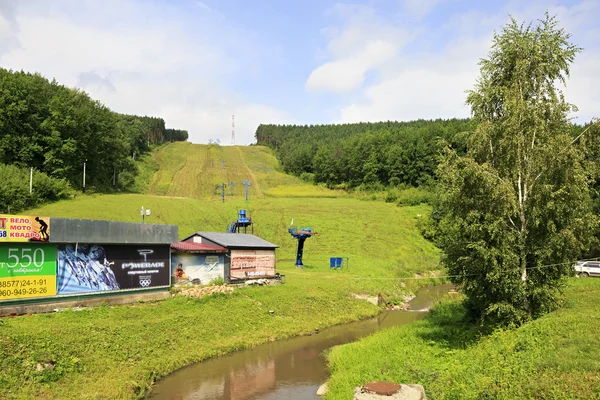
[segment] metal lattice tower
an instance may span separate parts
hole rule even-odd
[[[231,144],[234,145],[235,145],[235,117],[236,116],[232,115],[232,129]]]

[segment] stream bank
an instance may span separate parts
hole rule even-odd
[[[424,317],[431,304],[440,296],[448,292],[453,285],[441,285],[421,288],[410,302],[411,311],[384,311],[376,317],[358,322],[344,324],[327,328],[309,336],[302,336],[261,345],[250,349],[236,352],[226,356],[207,360],[184,368],[166,377],[155,385],[149,399],[167,399],[190,400],[194,399],[217,400],[264,400],[279,399],[294,400],[319,399],[316,393],[320,385],[327,380],[329,374],[325,360],[322,356],[323,351],[337,345],[352,342],[378,331],[399,325],[408,324]]]

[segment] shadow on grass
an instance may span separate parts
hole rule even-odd
[[[451,349],[464,349],[474,344],[484,335],[482,330],[469,319],[463,304],[459,301],[437,303],[426,318],[426,328],[418,334],[422,338],[426,341],[430,341]]]

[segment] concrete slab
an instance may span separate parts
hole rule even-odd
[[[114,305],[121,305],[130,304],[138,302],[151,302],[163,300],[172,296],[168,290],[160,291],[122,294],[118,295],[92,298],[74,299],[58,299],[44,303],[29,304],[9,305],[4,306],[0,305],[0,317],[5,316],[53,312],[58,309],[89,307],[99,306],[103,304]]]

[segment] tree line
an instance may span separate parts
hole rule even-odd
[[[86,188],[97,191],[126,190],[136,174],[135,157],[149,150],[151,146],[170,141],[185,141],[188,137],[187,130],[167,129],[163,118],[119,114],[93,99],[84,91],[58,84],[57,80],[50,81],[37,73],[28,73],[0,68],[0,164],[26,169],[32,168],[52,179],[64,182],[74,188],[81,188],[83,179],[83,164],[86,163]],[[10,204],[0,204],[0,210],[7,208]]]
[[[259,125],[255,135],[258,144],[270,147],[275,151],[285,172],[304,177],[317,183],[324,183],[329,187],[343,187],[352,188],[360,186],[373,187],[406,185],[416,187],[428,184],[432,182],[441,149],[440,139],[450,142],[460,153],[465,151],[465,132],[474,129],[474,123],[469,119],[438,119],[404,122],[389,121],[385,122],[330,125]]]

